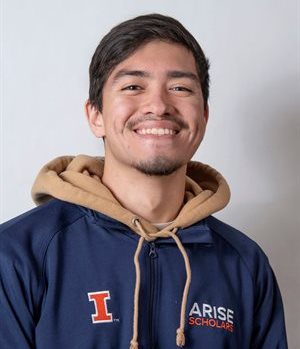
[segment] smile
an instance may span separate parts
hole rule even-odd
[[[143,129],[138,129],[134,131],[139,134],[146,135],[148,134],[161,136],[168,135],[174,135],[180,132],[172,129],[164,128],[141,128]]]

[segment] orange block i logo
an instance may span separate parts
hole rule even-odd
[[[93,324],[94,323],[104,323],[111,322],[113,321],[112,314],[108,313],[107,306],[107,302],[110,298],[110,292],[107,290],[108,291],[90,292],[88,294],[89,301],[93,301],[94,303],[95,309],[95,313],[91,315]]]

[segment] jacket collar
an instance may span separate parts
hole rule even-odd
[[[184,228],[178,228],[177,234],[180,239],[182,243],[198,243],[202,244],[211,245],[214,243],[211,229],[210,228],[207,223],[207,218],[205,218],[200,221],[188,227]],[[96,224],[109,228],[123,231],[123,233],[136,240],[139,240],[139,236],[134,232],[130,230],[128,226],[113,218],[103,214],[103,213],[82,207],[85,212],[89,211],[89,215],[92,215]],[[175,244],[174,239],[170,238],[161,238],[156,241],[156,243],[161,244]]]

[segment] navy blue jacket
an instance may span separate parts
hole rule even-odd
[[[128,349],[132,334],[133,304],[135,281],[135,271],[133,259],[139,236],[122,223],[96,211],[55,199],[1,225],[0,236],[0,349],[43,349]],[[208,217],[191,226],[177,232],[189,256],[193,278],[188,296],[186,319],[186,344],[184,348],[193,349],[209,348],[252,349],[287,349],[282,301],[275,278],[267,258],[257,244],[240,232],[212,216]],[[186,277],[183,259],[173,239],[167,238],[144,243],[140,256],[141,278],[139,313],[139,349],[177,349],[175,339],[178,326],[182,294]]]

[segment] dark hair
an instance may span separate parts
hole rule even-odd
[[[111,29],[109,33],[105,35],[99,44],[92,58],[89,70],[90,79],[89,98],[90,104],[102,112],[102,93],[103,87],[111,72],[116,66],[127,58],[137,50],[141,45],[157,39],[177,43],[182,45],[192,52],[195,59],[197,71],[200,81],[205,107],[206,107],[209,95],[209,61],[205,56],[199,44],[191,34],[180,22],[173,18],[159,14],[149,14],[140,16],[123,22]]]

